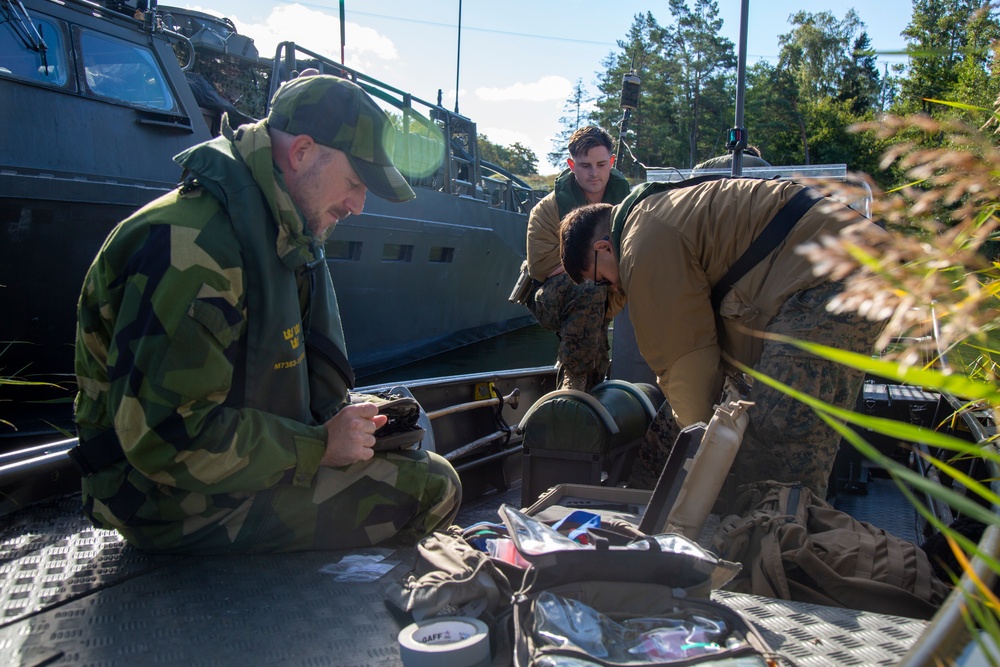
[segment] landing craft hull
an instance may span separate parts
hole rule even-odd
[[[0,0],[5,22],[0,24],[0,114],[6,129],[0,147],[0,375],[72,384],[76,302],[88,267],[112,227],[142,205],[171,190],[183,175],[173,156],[217,133],[223,110],[238,118],[228,99],[206,97],[190,74],[183,72],[175,48],[183,53],[187,36],[167,36],[144,21],[79,0],[62,3],[34,0],[19,3]],[[328,61],[312,59],[306,63],[366,85],[400,120],[399,141],[437,157],[434,170],[413,176],[416,200],[394,205],[369,195],[364,214],[344,220],[326,245],[343,320],[348,353],[358,375],[377,372],[531,324],[527,310],[506,301],[525,253],[527,215],[536,195],[511,175],[490,178],[477,156],[475,123]],[[273,61],[257,57],[252,41],[236,33],[225,20],[163,7],[159,19],[180,30],[187,29],[200,66],[221,77],[239,74],[254,82],[259,98],[265,100],[303,56],[293,45]],[[69,396],[71,391],[20,387],[1,396],[20,402]],[[239,56],[212,52],[214,31],[219,31],[229,48],[243,43]],[[28,410],[9,406],[0,415],[24,429]],[[126,86],[126,73],[141,70],[138,88]],[[452,141],[427,139],[427,132]],[[33,26],[45,44],[33,39]],[[430,109],[415,110],[417,101]]]
[[[506,301],[525,252],[526,216],[491,208],[481,201],[420,189],[415,200],[398,205],[370,198],[362,215],[339,222],[328,246],[328,259],[344,322],[349,357],[360,374],[375,372],[531,324],[533,320],[524,307]],[[333,255],[347,243],[360,243],[359,259],[343,259]]]
[[[532,324],[526,309],[505,300],[524,255],[526,216],[488,208],[484,203],[429,191],[419,191],[417,199],[398,206],[370,200],[364,214],[340,222],[328,246],[328,259],[341,310],[349,355],[358,373],[373,373]],[[77,301],[86,271],[110,230],[145,201],[166,191],[166,187],[141,186],[113,188],[120,196],[100,202],[63,194],[64,199],[6,196],[54,187],[51,178],[0,176],[0,214],[3,218],[0,243],[0,341],[16,341],[0,355],[0,365],[6,373],[38,378],[72,373]],[[343,244],[357,244],[351,258],[337,255]]]

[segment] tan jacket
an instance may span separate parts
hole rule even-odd
[[[527,258],[529,275],[543,284],[553,270],[561,265],[559,242],[559,227],[560,221],[554,192],[546,196],[533,207],[529,219],[527,237]],[[608,320],[613,319],[625,306],[628,298],[624,295],[609,288],[606,317]]]
[[[527,230],[527,252],[528,270],[531,278],[543,283],[555,269],[561,265],[559,245],[559,233],[560,219],[555,191],[548,194],[531,209]]]
[[[626,294],[640,352],[655,374],[681,425],[709,420],[722,385],[722,351],[744,364],[753,365],[759,358],[763,341],[748,332],[763,330],[791,295],[823,282],[812,274],[810,261],[793,251],[798,245],[833,233],[864,218],[831,199],[820,201],[804,215],[780,246],[739,280],[721,302],[718,318],[710,302],[711,287],[716,285],[781,207],[804,187],[788,181],[751,179],[723,179],[651,195],[637,203],[624,222],[619,253],[620,281]],[[833,210],[847,213],[846,220],[829,213]]]

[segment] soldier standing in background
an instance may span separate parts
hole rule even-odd
[[[564,273],[559,254],[559,225],[562,218],[575,208],[591,203],[619,204],[629,193],[629,183],[614,167],[613,141],[606,131],[594,126],[586,126],[575,131],[570,137],[568,167],[556,179],[554,189],[531,210],[527,232],[527,255],[528,273],[539,285],[526,304],[541,326],[556,333],[560,340],[557,358],[560,369],[560,388],[587,391],[605,379],[610,364],[608,334],[609,322],[624,304],[619,301],[609,302],[607,287],[590,282],[577,285]]]
[[[733,156],[732,151],[727,153],[710,159],[698,164],[693,168],[692,172],[722,170],[730,170],[732,166]],[[742,166],[746,168],[761,167],[767,167],[772,166],[769,162],[763,159],[759,149],[754,146],[749,146],[743,151],[742,158]]]

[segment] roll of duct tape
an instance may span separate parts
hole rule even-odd
[[[440,667],[444,665],[451,667],[488,667],[491,663],[488,632],[487,626],[478,619],[467,617],[440,617],[423,620],[405,627],[398,635],[402,663],[404,667]]]

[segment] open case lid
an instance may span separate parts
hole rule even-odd
[[[741,565],[720,559],[682,535],[671,534],[648,536],[636,539],[623,546],[613,546],[605,539],[595,537],[584,544],[562,534],[552,527],[506,504],[501,506],[499,513],[518,552],[535,570],[524,578],[526,582],[547,587],[577,581],[639,581],[660,584],[688,590],[697,595],[707,596],[711,590],[725,585],[740,571]]]

